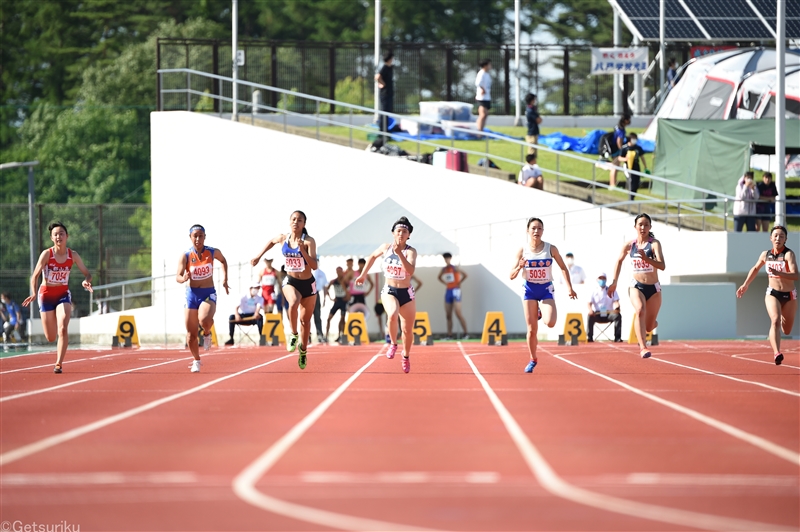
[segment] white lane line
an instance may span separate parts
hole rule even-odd
[[[102,419],[43,439],[7,452],[0,454],[0,467],[23,458],[37,453],[126,419],[205,389],[219,383],[290,357],[295,357],[293,353],[278,358],[213,380],[185,391],[168,396]]]
[[[73,485],[79,486],[90,485],[156,484],[188,484],[200,482],[198,476],[193,472],[176,471],[171,472],[134,473],[122,472],[63,473],[45,473],[27,474],[23,473],[7,474],[0,476],[0,486],[38,486],[49,487]]]
[[[627,474],[624,478],[627,484],[645,485],[714,486],[771,486],[791,488],[798,485],[797,477],[789,476],[744,475],[726,474],[685,474],[640,472]]]
[[[93,357],[89,357],[81,359],[68,360],[64,361],[64,365],[69,364],[76,362],[91,360],[95,360],[112,357],[123,355],[128,355],[132,353],[126,352],[124,353],[115,353]],[[40,365],[30,367],[14,369],[12,370],[0,371],[0,375],[4,374],[24,371],[48,367],[52,367],[54,366],[53,362],[48,364]]]
[[[121,371],[78,380],[51,387],[0,397],[0,403],[16,399],[49,392],[84,383],[116,376],[164,365],[179,362],[185,362],[193,359],[190,357],[185,358],[173,359],[168,361],[150,365],[133,368]]]
[[[740,360],[744,360],[766,364],[773,366],[775,365],[774,362],[769,362],[767,361],[748,358],[746,357],[753,356],[752,354],[744,354],[740,355],[729,355],[730,357],[735,358]],[[795,369],[800,369],[800,367],[790,365],[783,363],[779,366],[781,367]],[[722,354],[720,353],[713,353],[715,354]],[[729,356],[723,354],[723,356]]]
[[[633,501],[593,492],[570,484],[561,478],[552,468],[529,439],[459,343],[463,356],[472,369],[521,454],[536,478],[543,488],[554,495],[580,504],[639,518],[706,530],[740,530],[744,531],[761,530],[793,530],[781,526],[689,511]]]
[[[320,484],[413,484],[442,483],[493,484],[499,482],[500,474],[496,472],[483,472],[451,473],[412,471],[398,472],[360,473],[327,471],[310,471],[299,474],[301,482]]]
[[[236,495],[249,504],[276,514],[322,526],[338,529],[363,531],[386,530],[416,531],[425,529],[399,524],[358,517],[314,508],[281,500],[267,495],[259,491],[255,485],[269,470],[304,434],[366,369],[382,356],[383,346],[381,351],[375,355],[299,422],[260,456],[235,477],[231,486]]]
[[[800,454],[794,451],[778,445],[758,436],[754,435],[691,409],[644,391],[628,384],[585,367],[556,355],[552,355],[557,359],[604,379],[643,397],[686,415],[722,432],[755,446],[773,455],[788,461],[794,465],[800,465]]]

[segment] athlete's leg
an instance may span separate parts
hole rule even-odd
[[[301,300],[299,307],[300,328],[299,332],[300,336],[300,349],[304,350],[307,348],[309,341],[311,326],[311,319],[313,315],[315,303],[318,296],[315,294]]]
[[[185,322],[187,333],[187,338],[186,342],[192,355],[195,360],[200,360],[198,342],[198,332],[199,326],[198,309],[185,309]]]
[[[765,304],[770,320],[770,328],[768,336],[769,341],[774,353],[780,353],[781,332],[782,312],[780,301],[776,298],[770,295],[765,295]]]
[[[646,333],[645,326],[647,313],[646,306],[646,301],[643,293],[635,287],[629,287],[629,296],[634,310],[633,317],[634,329],[639,345],[640,349],[646,349]]]
[[[798,301],[796,300],[790,300],[784,302],[781,308],[781,313],[782,323],[781,325],[783,333],[788,336],[792,331],[794,320],[796,313]]]
[[[55,311],[57,322],[58,337],[57,348],[57,359],[56,366],[61,366],[67,350],[68,344],[68,327],[71,315],[72,304],[68,303],[63,303],[58,305],[57,306]]]
[[[662,304],[662,292],[657,292],[646,301],[646,321],[645,319],[646,332],[651,332],[657,327],[657,319],[660,308]]]
[[[57,319],[55,310],[50,310],[52,311],[41,312],[42,326],[43,326],[44,334],[48,342],[56,341],[57,335]]]
[[[401,327],[404,353],[404,357],[409,357],[411,348],[413,344],[413,330],[416,313],[416,302],[413,300],[399,308],[400,323]]]
[[[325,335],[326,340],[327,339],[329,334],[330,324],[334,315],[334,314],[333,310],[331,310],[327,319]]]
[[[450,337],[452,336],[452,318],[453,308],[454,304],[445,302],[446,321],[447,325],[447,336]]]
[[[216,311],[216,302],[206,300],[200,303],[197,314],[199,325],[203,330],[203,335],[210,335],[212,327],[214,323],[213,319]]]
[[[388,332],[390,336],[390,340],[392,344],[396,344],[397,340],[398,326],[399,304],[397,299],[393,296],[385,294],[382,299],[385,311],[387,323]]]
[[[344,336],[345,324],[346,313],[346,309],[342,308],[340,312],[340,318],[338,327],[340,336]]]
[[[287,313],[292,331],[292,334],[298,334],[297,320],[298,316],[298,311],[302,297],[299,291],[294,287],[287,284],[283,289],[283,294],[289,306]]]
[[[453,303],[453,308],[460,323],[463,329],[464,335],[468,335],[466,322],[462,314],[461,309],[461,301],[457,301]]]
[[[323,329],[322,330],[321,313],[321,304],[319,296],[317,296],[316,299],[313,316],[314,317],[315,327],[318,336],[318,340],[321,338]]]
[[[542,321],[548,328],[552,328],[555,326],[557,319],[557,311],[554,299],[546,299],[540,302],[540,307],[542,314]]]
[[[525,318],[527,326],[527,341],[531,360],[537,361],[537,352],[538,340],[537,336],[538,332],[538,313],[539,305],[537,300],[523,300],[523,306]]]

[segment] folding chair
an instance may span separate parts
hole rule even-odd
[[[600,340],[600,336],[606,337],[604,338],[609,341],[613,341],[613,337],[609,335],[609,330],[615,325],[613,321],[604,322],[594,322],[594,328],[593,335],[594,341]],[[600,332],[598,336],[595,331],[599,330]],[[613,329],[611,333],[613,336]]]
[[[250,335],[255,333],[260,336],[260,332],[258,329],[258,323],[254,315],[252,319],[246,318],[242,321],[230,320],[230,322],[235,324],[239,334],[239,344],[246,338],[254,345],[258,346],[259,342],[253,339]]]

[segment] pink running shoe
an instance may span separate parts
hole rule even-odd
[[[389,359],[393,359],[396,353],[398,346],[397,344],[390,344],[389,348],[387,350],[386,357]]]
[[[402,368],[405,373],[409,373],[410,369],[410,359],[407,357],[402,357]]]

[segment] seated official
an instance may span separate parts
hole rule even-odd
[[[597,279],[598,286],[591,295],[591,300],[588,304],[589,308],[589,312],[587,318],[587,342],[593,342],[594,323],[614,323],[614,342],[622,342],[621,336],[622,326],[620,311],[619,297],[617,292],[609,296],[606,285],[607,278],[605,273],[601,273]]]
[[[239,305],[236,309],[234,314],[229,316],[229,340],[224,344],[230,346],[234,345],[233,334],[237,324],[247,325],[258,324],[259,335],[263,327],[263,318],[261,312],[264,306],[264,299],[260,294],[261,290],[261,286],[260,282],[254,282],[249,290],[248,294],[242,297]]]

